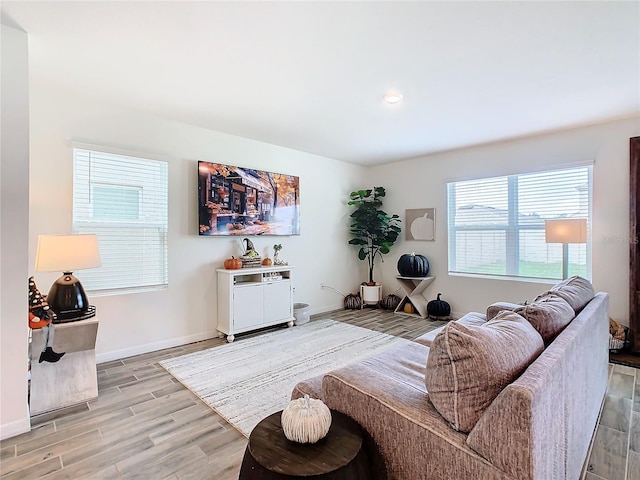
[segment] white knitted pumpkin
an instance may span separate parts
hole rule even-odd
[[[308,394],[303,398],[292,400],[283,411],[281,417],[281,422],[284,433],[288,440],[300,443],[314,443],[325,437],[329,430],[331,423],[331,413],[328,407],[320,400],[310,398]]]

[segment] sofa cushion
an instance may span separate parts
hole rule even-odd
[[[536,298],[532,304],[520,307],[514,311],[529,321],[542,337],[545,344],[550,343],[555,337],[559,333],[571,322],[575,315],[574,311],[568,302],[554,292],[549,292]]]
[[[487,408],[504,387],[518,377],[535,358],[543,351],[544,345],[540,334],[522,317],[514,312],[502,311],[493,319],[480,326],[464,325],[457,322],[450,322],[433,341],[427,361],[425,376],[425,384],[431,401],[436,409],[457,431],[469,432]]]
[[[474,325],[478,326],[484,324],[487,320],[484,314],[476,312],[469,312],[459,319],[454,321],[463,325]],[[413,341],[420,344],[430,347],[433,341],[438,334],[444,329],[446,325],[443,325],[414,339]]]
[[[576,314],[580,312],[589,301],[595,296],[595,292],[591,283],[587,280],[578,276],[573,276],[557,284],[549,290],[552,292],[563,298],[573,309]]]

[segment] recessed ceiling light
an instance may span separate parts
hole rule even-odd
[[[392,104],[396,104],[400,102],[403,98],[403,97],[402,93],[396,92],[390,92],[384,95],[384,99],[387,103]]]

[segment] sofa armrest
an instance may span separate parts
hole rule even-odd
[[[295,385],[293,390],[291,394],[291,400],[302,398],[306,395],[309,395],[310,398],[318,399],[322,400],[322,382],[324,374],[312,377],[299,382]]]

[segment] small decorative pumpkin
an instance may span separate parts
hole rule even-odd
[[[284,410],[281,415],[281,423],[286,439],[299,443],[315,443],[326,436],[330,428],[332,418],[329,408],[320,400],[310,398],[307,394],[303,398],[292,400]]]
[[[345,295],[344,304],[345,309],[353,309],[353,310],[357,309],[361,307],[361,299],[359,293],[355,294],[351,293],[346,296]]]
[[[411,314],[415,313],[414,305],[409,302],[408,302],[404,304],[403,311],[406,313]]]
[[[224,262],[224,268],[227,269],[241,269],[242,267],[242,260],[238,258],[236,258],[232,256],[230,259],[226,259]]]
[[[426,277],[429,273],[430,267],[428,259],[425,256],[413,253],[409,254],[403,254],[398,261],[397,266],[400,275],[406,277]]]
[[[437,293],[437,299],[430,301],[427,305],[427,310],[429,317],[436,318],[448,317],[451,312],[451,308],[449,304],[445,301],[440,299],[441,293]]]
[[[400,297],[394,294],[389,294],[382,299],[381,304],[382,308],[389,310],[395,310],[395,309],[399,304],[401,300]]]
[[[272,261],[271,258],[267,257],[262,260],[262,265],[265,266],[270,266],[272,265]]]

